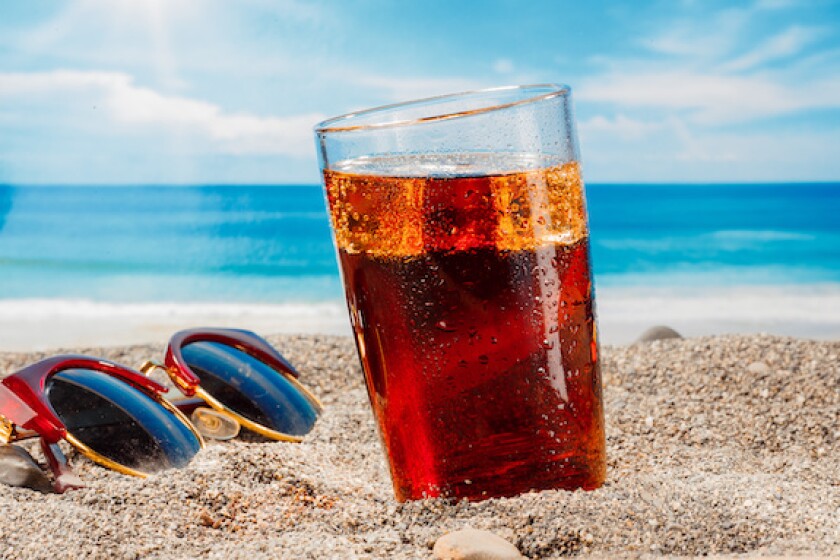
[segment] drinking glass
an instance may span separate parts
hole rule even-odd
[[[316,126],[317,147],[350,317],[371,403],[389,461],[396,496],[399,501],[438,496],[476,500],[550,488],[595,489],[605,478],[605,438],[586,210],[569,87],[549,84],[488,89],[390,105],[332,118]]]

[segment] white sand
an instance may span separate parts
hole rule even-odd
[[[813,342],[766,336],[698,338],[602,349],[609,467],[606,486],[593,492],[550,491],[474,504],[431,500],[400,505],[395,502],[352,343],[348,337],[274,337],[270,338],[302,372],[303,379],[322,397],[326,412],[302,445],[241,439],[209,446],[186,469],[164,472],[145,480],[119,475],[77,458],[77,470],[89,487],[62,495],[43,495],[27,489],[0,487],[0,558],[240,558],[431,559],[431,545],[443,532],[468,527],[490,530],[512,542],[530,559],[555,559],[571,555],[600,558],[646,558],[702,555],[816,557],[840,554],[840,342]],[[162,353],[162,341],[154,346],[79,350],[134,365]],[[40,354],[1,354],[0,365],[8,372],[36,359]]]

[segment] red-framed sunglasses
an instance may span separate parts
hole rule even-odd
[[[0,444],[38,437],[53,478],[52,485],[58,493],[83,484],[73,473],[58,445],[61,439],[98,464],[126,474],[143,477],[160,469],[184,467],[204,445],[202,435],[224,439],[235,436],[241,426],[274,440],[297,442],[312,429],[323,408],[318,399],[298,381],[299,373],[277,350],[256,334],[245,330],[206,328],[181,331],[173,335],[167,347],[163,364],[148,361],[138,371],[107,360],[81,355],[59,355],[34,363],[0,381]],[[164,369],[173,383],[189,399],[171,402],[162,397],[169,389],[146,376],[157,368]],[[193,424],[185,415],[192,413]]]

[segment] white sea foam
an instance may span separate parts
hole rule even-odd
[[[296,333],[317,334],[351,334],[345,303],[336,301],[267,304],[259,303],[185,303],[165,302],[143,303],[119,303],[74,299],[0,299],[0,350],[29,350],[76,346],[103,346],[157,342],[165,342],[172,333],[183,328],[210,326],[244,328],[263,334]]]
[[[840,339],[840,284],[829,283],[825,284],[791,284],[764,286],[697,287],[607,287],[598,289],[597,306],[603,342],[619,344],[631,342],[647,327],[659,324],[671,326],[686,336],[732,333],[766,333],[816,339]]]
[[[251,303],[119,303],[64,299],[0,299],[0,350],[30,350],[80,346],[103,346],[154,342],[162,344],[177,329],[200,326],[215,326],[245,328],[264,334],[294,333],[350,335],[345,303],[338,300],[273,304]],[[602,343],[623,344],[631,342],[648,327],[659,324],[669,325],[686,336],[732,333],[766,333],[816,339],[840,339],[840,283],[759,286],[686,286],[682,287],[638,286],[628,287],[598,286],[596,302]]]
[[[139,317],[179,317],[200,315],[224,318],[261,317],[322,317],[328,320],[333,316],[346,315],[345,303],[338,301],[279,303],[272,304],[266,303],[163,302],[135,302],[125,303],[96,301],[84,299],[45,299],[0,299],[0,320],[14,319],[19,320],[43,320],[56,317],[95,318]]]
[[[757,242],[772,241],[810,241],[816,238],[815,234],[792,231],[767,230],[719,230],[708,235],[712,238],[720,240],[751,241]]]
[[[777,230],[718,230],[699,234],[671,235],[655,237],[617,237],[598,239],[593,242],[606,248],[614,250],[631,250],[654,254],[672,251],[677,251],[734,252],[762,248],[766,243],[791,242],[808,242],[817,239],[814,234],[805,232]]]

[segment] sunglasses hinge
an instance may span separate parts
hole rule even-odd
[[[155,369],[161,369],[168,372],[168,368],[164,365],[158,362],[151,360],[147,360],[137,369],[148,378]]]
[[[180,389],[190,394],[194,391],[193,387],[182,380],[181,377],[176,374],[165,365],[159,362],[148,360],[137,369],[148,378],[155,369],[160,369],[167,373],[171,381]]]

